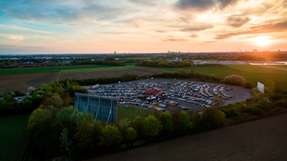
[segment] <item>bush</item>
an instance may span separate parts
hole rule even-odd
[[[144,118],[142,117],[136,117],[136,118],[132,123],[132,127],[137,131],[138,135],[139,138],[143,139],[144,137]]]
[[[173,122],[173,118],[170,112],[162,112],[160,115],[160,119],[162,127],[162,131],[163,135],[169,135],[173,132],[174,128]]]
[[[180,111],[182,112],[177,113],[175,117],[175,118],[174,122],[175,121],[174,125],[175,123],[176,132],[180,133],[181,134],[187,133],[190,129],[191,131],[192,125],[189,114],[186,112]]]
[[[230,75],[225,77],[223,80],[224,83],[228,84],[241,86],[245,86],[247,85],[247,81],[246,80],[243,76],[237,75],[233,74],[235,75]]]
[[[244,112],[249,113],[255,115],[259,115],[263,113],[263,109],[256,107],[248,107],[244,109]]]
[[[217,109],[207,109],[200,114],[196,113],[197,114],[194,114],[192,119],[194,124],[197,129],[205,130],[217,128],[223,126],[225,121],[225,116],[224,112],[220,111]]]
[[[159,120],[153,115],[151,115],[147,116],[144,120],[143,125],[143,134],[145,138],[153,138],[157,136],[158,136],[158,135],[161,130],[161,125]]]
[[[59,94],[58,93],[54,93],[52,94],[48,94],[44,99],[43,103],[40,105],[44,108],[62,108],[64,104],[63,100]]]
[[[132,144],[137,138],[137,131],[132,127],[128,127],[130,128],[127,128],[124,134],[124,137],[127,144]]]
[[[115,147],[119,146],[123,139],[123,138],[118,127],[113,125],[106,125],[102,130],[101,145],[102,145],[106,147]]]
[[[232,104],[234,105],[229,105],[225,107],[224,107],[220,110],[225,113],[226,118],[231,118],[240,116],[240,114],[242,110],[242,104]]]
[[[30,145],[32,146],[31,149],[30,148],[33,157],[38,157],[40,158],[36,158],[39,160],[52,157],[60,153],[60,145],[59,134],[61,130],[61,129],[58,128],[54,118],[54,112],[50,110],[46,109],[39,108],[33,112],[30,116],[29,120],[28,121],[28,126],[29,138],[31,141]]]
[[[78,154],[78,157],[81,157],[82,154],[88,153],[94,150],[99,145],[100,141],[100,137],[102,134],[102,125],[98,122],[96,122],[93,118],[86,114],[81,114],[81,118],[78,122],[78,124],[76,128],[76,130],[73,137],[74,139],[75,144],[75,148],[73,152],[74,156],[76,154]]]

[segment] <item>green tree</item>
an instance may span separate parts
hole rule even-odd
[[[59,135],[61,131],[61,130],[57,125],[57,124],[55,120],[55,116],[54,111],[48,109],[39,108],[33,112],[30,116],[28,122],[28,130],[29,138],[31,141],[31,146],[32,144],[31,150],[35,156],[39,157],[38,160],[40,160],[44,158],[49,158],[53,157],[57,154],[60,153],[60,144]]]
[[[41,107],[46,108],[62,108],[64,104],[64,103],[61,97],[58,93],[54,93],[52,94],[48,94],[44,99],[43,104],[42,102]]]
[[[184,133],[188,132],[192,127],[192,125],[190,117],[188,113],[183,111],[180,111],[182,112],[177,113],[175,119],[175,124],[177,132],[181,134]]]
[[[173,120],[173,118],[170,112],[162,112],[160,115],[160,119],[162,127],[162,132],[164,135],[168,135],[172,133],[174,129]]]
[[[224,78],[223,81],[224,83],[229,84],[242,86],[246,86],[247,85],[247,81],[243,76],[239,75],[232,74],[234,75],[229,75]]]
[[[205,130],[210,129],[217,128],[223,126],[225,121],[225,113],[217,109],[216,109],[211,108],[204,111],[200,114],[197,114],[193,115],[193,121],[196,127],[199,129]]]
[[[161,131],[161,125],[159,120],[153,115],[151,115],[147,116],[144,120],[143,127],[143,133],[144,137],[148,138],[152,138],[158,136],[160,131]]]
[[[137,131],[132,127],[128,127],[125,132],[124,135],[125,141],[126,141],[128,145],[132,145],[132,144],[137,138]]]
[[[123,138],[120,131],[118,127],[113,125],[107,125],[103,128],[102,132],[101,143],[103,146],[110,147],[115,147],[119,146],[123,139]]]
[[[132,121],[132,126],[137,132],[139,138],[144,138],[144,123],[145,121],[143,117],[138,116],[138,118],[137,116],[133,122]]]

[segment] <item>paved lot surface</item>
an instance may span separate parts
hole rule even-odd
[[[132,150],[98,158],[90,161],[287,161],[287,114],[278,116],[256,121],[217,130],[192,136],[189,136],[148,146],[139,148]]]

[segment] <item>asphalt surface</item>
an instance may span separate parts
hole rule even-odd
[[[146,146],[119,153],[108,155],[93,159],[90,161],[287,161],[287,114],[282,114],[282,115],[246,123],[213,131],[185,137]]]

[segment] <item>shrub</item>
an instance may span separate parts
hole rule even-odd
[[[143,125],[143,134],[145,138],[153,138],[157,136],[158,136],[158,135],[161,130],[161,125],[159,120],[153,115],[151,115],[147,116],[144,120]]]
[[[230,118],[237,117],[239,116],[242,110],[242,104],[232,104],[234,105],[229,105],[225,107],[224,107],[220,110],[223,111],[225,114],[226,118]]]
[[[162,126],[162,132],[164,135],[168,135],[172,133],[174,129],[173,120],[173,118],[170,112],[162,112],[160,115],[160,119]]]
[[[233,74],[235,75],[230,75],[226,76],[223,80],[224,83],[234,85],[245,86],[247,85],[247,81],[246,80],[243,76],[237,75]]]
[[[248,107],[244,109],[244,113],[245,112],[255,115],[258,115],[263,113],[263,109],[256,107]]]
[[[52,94],[48,94],[44,99],[43,104],[42,102],[41,107],[46,108],[59,108],[63,107],[64,103],[61,97],[58,93],[54,93]]]
[[[136,117],[136,119],[132,122],[132,126],[137,132],[139,138],[143,139],[144,137],[144,125],[145,121],[143,117]]]
[[[196,127],[196,128],[204,130],[217,128],[223,126],[224,124],[225,119],[225,115],[224,112],[220,111],[217,109],[208,109],[204,111],[200,114],[194,114],[192,119]]]
[[[32,146],[30,150],[31,150],[32,155],[35,157],[39,157],[38,160],[40,160],[44,158],[48,158],[52,157],[56,155],[60,152],[60,145],[59,134],[61,130],[61,129],[58,128],[54,118],[54,112],[50,110],[46,109],[39,108],[33,112],[30,116],[29,120],[28,121],[28,126],[29,138],[31,141],[30,145]]]
[[[122,139],[123,139],[118,127],[113,125],[107,125],[103,128],[102,132],[101,143],[101,145],[108,147],[114,147],[119,146],[122,141]]]
[[[130,128],[127,128],[124,134],[125,142],[126,140],[127,144],[132,144],[137,138],[137,131],[132,127],[128,127]]]
[[[81,118],[78,122],[78,124],[76,128],[76,131],[73,136],[75,144],[75,148],[73,154],[78,154],[79,158],[83,153],[88,153],[94,150],[99,145],[100,141],[100,137],[102,134],[102,125],[98,122],[97,122],[91,117],[88,116],[90,115],[82,114],[81,113]]]
[[[32,114],[31,114],[29,118],[27,127],[30,129],[37,128],[42,126],[46,124],[46,123],[50,123],[48,122],[53,119],[53,114],[50,110],[41,108],[36,109]]]
[[[188,132],[192,127],[192,126],[189,114],[186,112],[180,111],[182,112],[177,113],[175,117],[175,121],[174,119],[175,123],[173,124],[175,124],[176,132],[180,133],[181,134]]]

